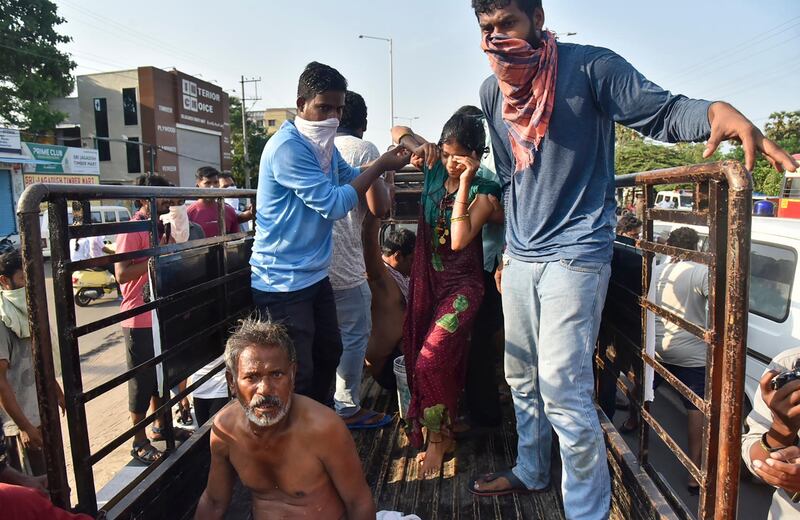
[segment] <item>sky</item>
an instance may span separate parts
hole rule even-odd
[[[77,75],[147,66],[174,68],[219,85],[230,94],[240,96],[239,77],[261,77],[258,93],[262,100],[248,103],[248,110],[295,105],[297,79],[308,61],[319,61],[337,68],[348,80],[350,89],[364,96],[369,112],[369,126],[365,137],[384,150],[389,144],[389,42],[357,38],[359,34],[393,39],[395,124],[409,125],[422,136],[435,141],[450,114],[465,103],[479,105],[478,88],[491,71],[479,45],[480,32],[469,0],[328,0],[281,1],[277,0],[177,1],[55,0],[59,14],[67,20],[57,29],[74,40],[61,48],[73,54]],[[652,81],[673,92],[699,98],[729,101],[761,128],[772,111],[800,110],[800,0],[759,0],[637,2],[626,0],[544,0],[546,27],[560,35],[562,41],[607,47],[621,55]],[[253,97],[253,84],[246,85],[246,97]]]

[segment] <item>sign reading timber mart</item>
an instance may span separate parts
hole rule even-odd
[[[186,125],[219,132],[223,131],[224,116],[223,103],[226,99],[221,88],[212,84],[176,71],[176,82],[178,98],[178,115],[177,122]]]
[[[64,184],[99,184],[99,159],[98,150],[22,142],[22,154],[37,160],[37,164],[25,165],[23,169],[25,186],[38,182]]]

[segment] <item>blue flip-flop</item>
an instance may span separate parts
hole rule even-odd
[[[391,423],[393,420],[392,416],[384,414],[384,417],[379,421],[372,423],[368,422],[380,413],[370,410],[366,410],[358,421],[350,423],[346,423],[347,428],[351,430],[376,429],[384,427]]]

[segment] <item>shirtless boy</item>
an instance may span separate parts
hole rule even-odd
[[[207,486],[197,506],[196,519],[222,519],[231,500],[235,473],[252,494],[252,512],[254,520],[271,518],[374,519],[376,514],[374,503],[363,473],[353,439],[342,421],[333,411],[309,398],[293,393],[297,356],[284,326],[250,319],[244,321],[228,340],[225,353],[227,379],[237,403],[231,403],[216,415],[211,435],[211,465]]]
[[[367,348],[365,359],[372,376],[382,387],[393,390],[397,387],[393,371],[393,360],[401,354],[402,328],[405,314],[409,277],[415,242],[415,234],[407,229],[400,229],[389,234],[382,247],[379,242],[381,220],[368,214],[363,225],[362,239],[368,283],[373,296],[371,306],[372,329]]]

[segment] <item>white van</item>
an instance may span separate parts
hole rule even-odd
[[[654,203],[655,208],[674,209],[686,211],[692,211],[694,202],[693,193],[682,190],[676,191],[661,191],[657,193]]]
[[[784,350],[800,346],[800,261],[800,219],[791,219],[767,217],[752,217],[751,240],[749,307],[745,391],[750,407],[762,375],[771,360]],[[682,225],[656,221],[654,225],[654,234],[665,233]],[[706,250],[707,227],[689,226],[697,230],[701,237],[700,248]]]
[[[92,223],[110,223],[123,222],[131,220],[131,214],[128,208],[121,206],[91,206],[91,219]],[[42,213],[41,220],[42,248],[44,257],[50,257],[50,245],[49,228],[48,211],[46,210]],[[73,223],[72,208],[68,206],[67,211],[67,220],[70,225]],[[114,241],[115,235],[105,237],[107,241]]]

